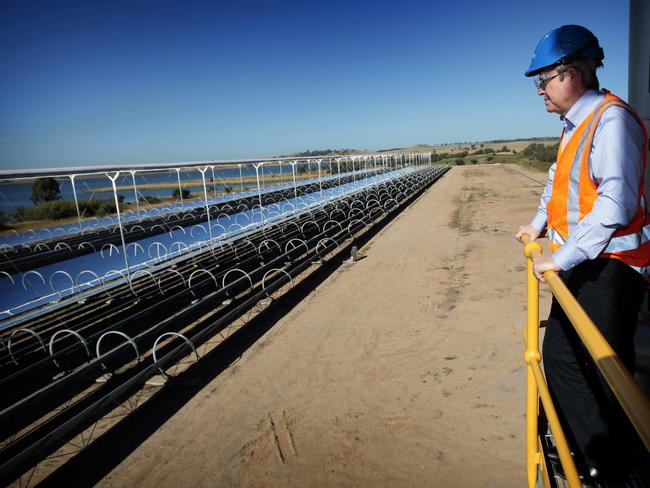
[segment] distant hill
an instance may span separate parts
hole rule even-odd
[[[360,154],[379,153],[418,153],[423,152],[452,153],[465,151],[469,152],[488,148],[497,151],[506,146],[509,151],[513,151],[520,152],[529,145],[533,143],[539,143],[547,145],[553,144],[557,142],[557,137],[532,137],[524,139],[503,139],[483,141],[467,142],[456,142],[431,145],[427,144],[418,144],[406,147],[397,147],[373,150],[365,149],[344,148],[336,149],[319,149],[309,150],[278,156],[279,157],[309,157]]]
[[[425,152],[450,153],[468,151],[468,152],[475,151],[479,149],[490,149],[499,150],[505,146],[510,150],[519,152],[532,143],[553,144],[557,142],[557,137],[532,137],[524,139],[504,139],[484,141],[444,143],[435,145],[419,144],[411,146],[399,148],[381,149],[376,152],[397,153],[410,153]]]
[[[342,148],[340,149],[330,149],[314,150],[310,150],[278,156],[279,157],[307,157],[326,156],[339,155],[358,154],[362,154],[372,152],[366,149],[363,150],[359,149]]]

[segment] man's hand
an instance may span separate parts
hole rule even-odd
[[[521,242],[522,242],[522,237],[524,234],[528,234],[533,242],[538,238],[541,233],[541,231],[530,225],[523,225],[525,226],[520,226],[518,231],[515,235],[515,238]]]
[[[546,281],[543,277],[543,272],[550,270],[555,271],[561,271],[560,267],[554,260],[551,256],[540,256],[533,259],[533,264],[534,274],[537,279],[542,282]]]

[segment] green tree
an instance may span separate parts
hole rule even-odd
[[[549,163],[555,161],[557,154],[558,144],[551,145],[547,145],[539,143],[532,143],[523,150],[524,155],[535,159],[538,161],[545,162]]]
[[[34,205],[38,205],[41,203],[58,200],[60,197],[60,190],[58,182],[53,178],[48,177],[44,178],[40,178],[36,179],[32,186],[32,193],[31,200]]]
[[[191,192],[188,190],[184,188],[183,190],[182,188],[182,192],[177,189],[175,189],[172,193],[172,197],[176,199],[180,199],[181,194],[183,199],[189,199],[191,196]]]

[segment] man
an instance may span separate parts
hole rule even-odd
[[[543,281],[542,273],[548,270],[558,271],[563,280],[628,368],[634,370],[633,336],[650,269],[650,225],[646,226],[646,215],[643,179],[647,155],[647,132],[639,116],[623,101],[605,90],[600,92],[596,69],[602,66],[604,54],[596,37],[587,28],[567,24],[551,31],[539,42],[526,75],[536,77],[535,84],[548,112],[559,114],[564,127],[555,164],[551,166],[539,209],[530,224],[520,227],[516,235],[517,240],[527,233],[534,241],[546,228],[552,254],[534,259],[534,271],[537,278]],[[554,298],[543,344],[544,367],[547,380],[567,432],[578,467],[586,477],[605,479],[624,478],[635,455],[636,437],[612,393],[594,364],[558,303]]]

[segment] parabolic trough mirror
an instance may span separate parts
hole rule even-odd
[[[157,265],[204,246],[210,246],[270,221],[278,220],[326,200],[338,197],[430,162],[427,154],[367,155],[224,163],[216,162],[185,163],[163,167],[137,167],[77,168],[70,171],[8,172],[0,175],[0,215],[4,229],[0,233],[0,319],[9,318],[35,307],[62,299],[93,287],[106,288],[106,283],[115,280],[129,280],[133,272]]]
[[[265,161],[184,163],[166,167],[136,167],[78,168],[67,174],[54,171],[5,174],[0,189],[6,203],[14,196],[5,213],[8,219],[0,237],[0,392],[0,470],[0,481],[10,482],[24,475],[29,484],[29,469],[47,458],[64,459],[78,451],[66,449],[66,443],[85,446],[138,405],[144,385],[158,375],[163,383],[189,369],[284,294],[300,284],[303,276],[338,254],[349,256],[356,239],[390,220],[445,173],[448,167],[432,165],[428,154],[398,155],[383,154]],[[77,409],[69,399],[81,395],[88,408]],[[61,398],[56,417],[51,417],[51,398]],[[118,397],[126,408],[115,416]],[[104,427],[95,429],[101,418]]]

